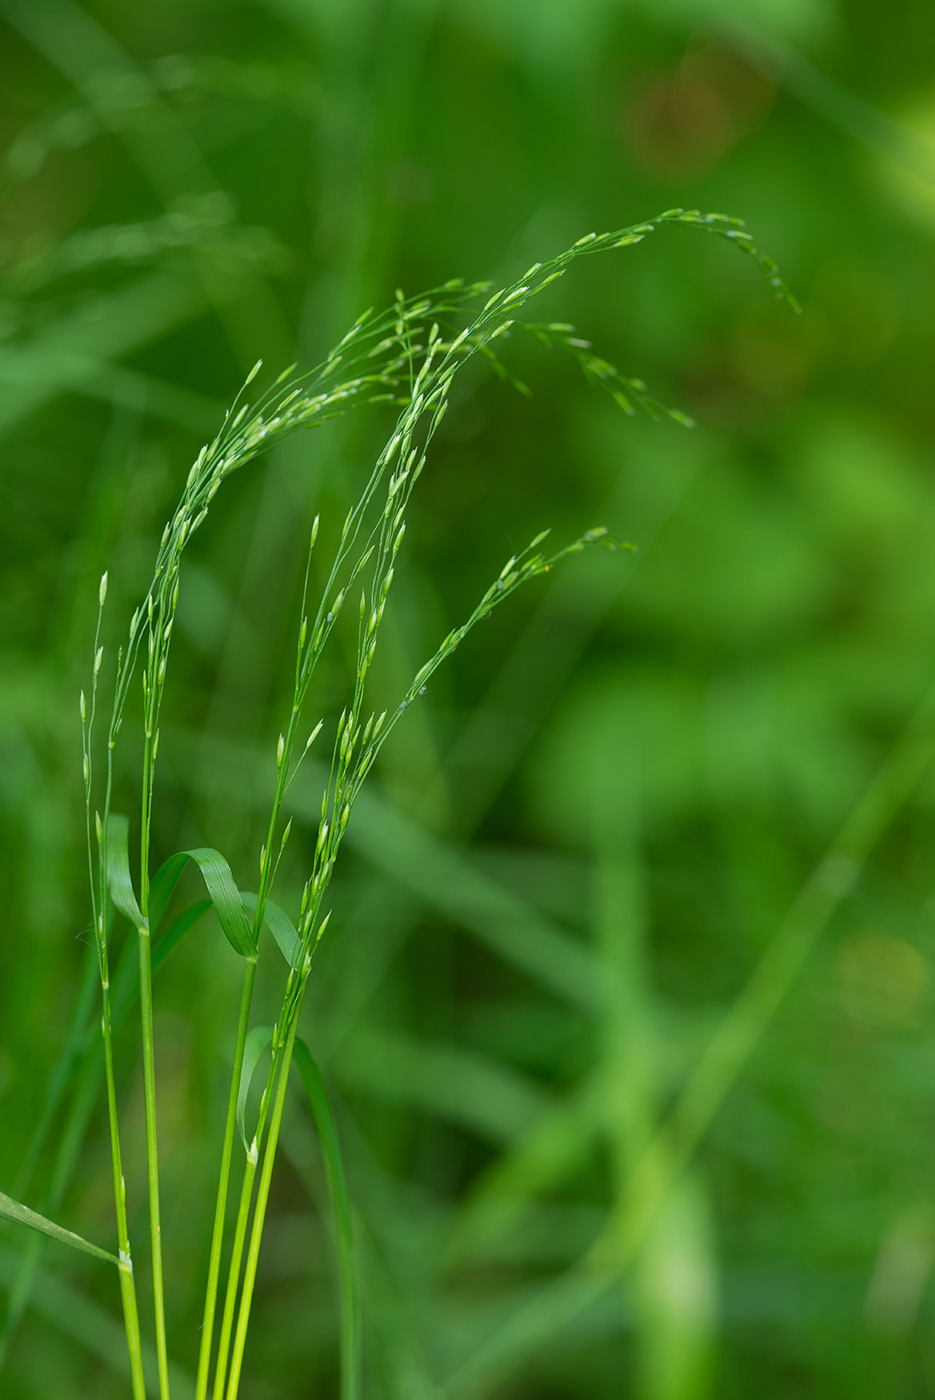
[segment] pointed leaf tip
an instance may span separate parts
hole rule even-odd
[[[22,1224],[61,1243],[67,1244],[76,1249],[119,1266],[120,1261],[117,1256],[59,1225],[5,1194],[0,1191],[0,1217]]]

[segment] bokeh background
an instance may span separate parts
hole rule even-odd
[[[383,650],[383,685],[394,695],[520,544],[550,524],[561,542],[600,522],[639,546],[632,556],[583,555],[477,632],[399,729],[352,824],[304,1025],[335,1103],[358,1222],[364,1293],[365,1395],[376,1400],[673,1400],[935,1396],[935,1310],[928,1283],[935,1249],[935,905],[930,688],[935,631],[935,11],[921,0],[888,9],[860,0],[117,0],[4,0],[0,7],[0,808],[4,910],[0,975],[0,1186],[96,1238],[111,1239],[109,1157],[94,1065],[75,1080],[42,1152],[26,1156],[89,959],[77,694],[88,673],[99,573],[110,568],[109,637],[123,634],[188,466],[252,364],[312,366],[363,307],[458,276],[506,280],[590,230],[629,225],[673,204],[742,215],[803,304],[800,318],[775,301],[752,263],[718,240],[673,227],[611,258],[583,260],[543,306],[698,425],[625,418],[560,359],[514,337],[504,355],[535,391],[528,402],[487,372],[464,376],[417,495]],[[164,728],[156,855],[201,843],[220,847],[248,888],[266,818],[309,519],[339,522],[390,421],[376,410],[289,442],[230,481],[188,556]],[[238,967],[207,920],[164,972],[158,1027],[171,1345],[182,1376],[192,1374]],[[250,1400],[337,1394],[335,1255],[319,1151],[298,1097],[289,1110],[246,1363]],[[0,1225],[0,1287],[10,1311],[1,1392],[11,1399],[127,1394],[117,1293],[109,1272],[50,1246],[38,1260],[26,1309],[13,1293],[25,1241]],[[127,1162],[134,1229],[146,1248],[140,1148]],[[120,1084],[131,1133],[141,1123],[139,1073],[130,1062]],[[316,703],[331,716],[342,692],[338,662]],[[317,804],[312,784],[296,800],[305,841]],[[133,793],[131,745],[118,781]]]

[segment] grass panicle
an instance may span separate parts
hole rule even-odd
[[[118,1243],[116,1257],[81,1239],[76,1246],[118,1262],[134,1398],[144,1400],[143,1349],[132,1265],[116,1085],[110,939],[116,913],[126,917],[137,933],[137,988],[127,956],[121,955],[117,1019],[123,1018],[138,991],[158,1383],[161,1400],[170,1400],[161,1227],[153,991],[153,973],[206,909],[213,907],[232,947],[243,959],[243,977],[214,1212],[195,1393],[198,1400],[237,1400],[259,1256],[291,1067],[295,1059],[320,1133],[337,1227],[340,1265],[342,1398],[360,1395],[360,1325],[352,1215],[335,1125],[318,1068],[297,1032],[316,949],[328,926],[328,889],[356,803],[384,745],[438,670],[478,624],[525,585],[583,549],[630,549],[603,527],[591,528],[571,542],[546,553],[547,530],[507,561],[465,620],[448,633],[391,709],[376,710],[369,700],[371,675],[406,533],[409,503],[448,407],[453,378],[472,359],[484,360],[522,392],[529,393],[503,359],[502,342],[516,330],[571,355],[590,384],[605,389],[622,410],[691,421],[650,397],[642,381],[624,376],[567,323],[526,321],[524,309],[583,257],[633,246],[664,224],[684,225],[717,235],[753,256],[776,295],[795,305],[772,262],[756,249],[739,219],[675,208],[648,223],[584,238],[501,289],[453,280],[419,297],[397,294],[387,311],[363,313],[314,371],[296,375],[292,366],[251,400],[262,366],[252,369],[214,439],[199,451],[159,543],[151,583],[113,656],[104,622],[108,575],[101,578],[89,691],[80,695],[88,864],[102,1010],[102,1030]],[[205,521],[219,489],[239,469],[298,429],[315,427],[367,404],[396,408],[394,425],[344,522],[320,592],[312,596],[312,560],[318,544],[319,518],[311,526],[296,643],[293,693],[270,758],[274,794],[259,850],[257,890],[240,891],[225,857],[210,848],[174,853],[151,875],[161,720],[186,550]],[[279,869],[293,826],[285,801],[307,754],[324,731],[332,735],[313,851],[294,918],[273,900]],[[353,608],[357,616],[353,675],[338,719],[306,714],[317,671],[340,615]],[[143,695],[138,822],[113,811],[115,760],[131,689],[138,675]],[[267,927],[284,960],[280,1012],[272,1028],[252,1025],[253,995]],[[182,869],[191,859],[201,871],[208,895],[177,917],[152,949]],[[247,1122],[248,1090],[264,1049],[271,1057],[253,1124]],[[71,1233],[12,1201],[21,1221],[63,1240]],[[239,1202],[231,1238],[226,1242],[228,1203],[241,1141]],[[113,686],[110,714],[100,741],[104,678]],[[229,1266],[219,1329],[217,1319],[225,1244]]]

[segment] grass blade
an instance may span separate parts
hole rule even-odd
[[[198,866],[222,929],[232,947],[243,956],[256,958],[256,943],[244,911],[244,904],[227,860],[216,849],[203,847],[177,853],[169,858],[158,870],[151,884],[150,906],[152,927],[156,929],[163,916],[186,863],[191,860]],[[158,958],[161,963],[187,930],[208,906],[200,902],[192,906],[171,925],[160,946],[172,937],[172,945]],[[111,877],[113,885],[115,873],[120,875],[122,881],[116,891],[112,889],[115,904],[123,912],[128,913],[129,903],[124,885],[129,879],[128,865],[125,876],[116,870]],[[111,816],[111,824],[116,821],[125,823],[126,819]],[[122,864],[126,865],[125,840]]]
[[[301,940],[295,926],[282,909],[273,901],[267,898],[264,907],[264,923],[270,930],[287,964],[291,967],[297,964]],[[256,909],[258,898],[257,893],[243,893],[241,897],[243,906],[252,913]]]
[[[127,816],[112,813],[107,823],[106,836],[107,868],[109,892],[117,909],[139,930],[146,922],[137,900],[130,872],[128,846],[129,822]]]
[[[243,905],[229,865],[220,852],[211,848],[196,848],[183,853],[197,864],[200,870],[223,931],[234,949],[243,956],[256,958],[257,946],[244,912]]]
[[[260,1026],[253,1029],[246,1035],[237,1104],[237,1123],[245,1150],[249,1154],[251,1149],[247,1137],[245,1123],[246,1104],[253,1077],[260,1058],[272,1041],[273,1028],[269,1026]]]
[[[165,914],[179,880],[188,860],[187,852],[179,852],[169,857],[156,872],[151,881],[149,897],[149,917],[153,933],[157,930]]]
[[[101,1259],[119,1266],[118,1257],[41,1215],[0,1191],[0,1216],[24,1225],[62,1243]]]
[[[152,927],[156,927],[163,916],[186,862],[191,859],[199,868],[222,929],[232,947],[243,956],[256,958],[256,943],[244,911],[243,902],[227,860],[214,848],[201,847],[175,854],[162,865],[153,880],[151,889],[155,896],[150,902]],[[107,825],[107,853],[109,888],[115,905],[138,929],[146,922],[136,898],[129,869],[128,842],[128,818],[112,813]],[[177,928],[184,915],[171,927],[175,943],[199,916],[203,908],[188,922]]]

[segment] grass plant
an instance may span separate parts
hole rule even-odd
[[[420,700],[434,674],[477,626],[520,588],[586,548],[628,548],[602,526],[548,552],[544,532],[508,559],[465,620],[449,632],[389,709],[372,701],[372,672],[405,538],[410,501],[449,403],[452,383],[463,366],[478,358],[527,393],[500,351],[509,335],[521,330],[574,358],[589,383],[604,389],[627,414],[638,408],[688,423],[601,357],[566,322],[528,322],[526,307],[582,257],[635,245],[662,224],[676,224],[717,234],[752,255],[779,296],[789,298],[773,263],[757,251],[739,220],[677,209],[644,224],[585,238],[502,288],[453,281],[420,297],[397,296],[386,312],[362,315],[319,366],[307,375],[288,370],[251,402],[261,365],[253,369],[214,440],[199,452],[161,539],[150,584],[120,643],[114,644],[106,610],[108,575],[101,577],[90,683],[80,697],[88,860],[116,1223],[116,1253],[83,1239],[12,1197],[0,1194],[0,1214],[117,1267],[134,1400],[153,1390],[140,1316],[128,1206],[124,1141],[116,1032],[137,1003],[143,1087],[156,1392],[165,1400],[179,1389],[170,1361],[166,1308],[172,1261],[163,1257],[153,978],[185,935],[212,909],[243,972],[209,1249],[195,1399],[234,1400],[240,1392],[260,1255],[291,1072],[297,1070],[320,1141],[339,1248],[340,1368],[342,1400],[361,1396],[362,1330],[353,1213],[338,1138],[321,1071],[298,1029],[316,952],[328,926],[331,879],[364,786],[394,729]],[[156,860],[154,824],[162,717],[186,551],[229,477],[288,435],[366,405],[391,406],[394,425],[345,521],[319,591],[311,587],[320,518],[311,525],[296,639],[293,691],[268,763],[274,792],[259,846],[256,891],[242,890],[227,859],[215,848],[197,847]],[[72,1099],[72,1114],[87,1115],[98,1086],[97,1021],[90,979],[81,991],[72,1029],[16,1194],[28,1195],[31,1171],[77,1071],[86,1076],[87,1092]],[[289,809],[293,785],[315,745],[328,751],[301,896],[291,913],[276,902],[277,880],[298,813]],[[732,1043],[701,1064],[694,1093],[683,1094],[688,1147],[701,1130],[747,1036],[742,1005]],[[342,614],[352,613],[353,665],[341,714],[319,713],[318,670]],[[568,1288],[592,1292],[608,1250],[617,1269],[642,1223],[608,1220],[582,1271],[556,1292],[562,1311],[574,1306]],[[131,699],[139,682],[142,695],[138,810],[129,817],[116,810],[115,753],[136,726]],[[772,996],[826,908],[803,912],[776,952],[781,971],[764,974],[772,991],[751,991],[753,999]],[[260,955],[280,966],[281,1003],[273,1025],[256,1024],[254,1005]],[[618,1146],[621,1173],[658,1170],[659,1151],[637,1126]],[[551,975],[589,1001],[595,991],[584,968],[557,944]],[[21,1263],[4,1340],[26,1308],[35,1280],[35,1252]],[[177,885],[189,863],[201,873],[207,895],[169,918]],[[74,1161],[66,1150],[46,1205],[53,1214]],[[256,1076],[262,1089],[255,1112],[249,1090]],[[128,922],[135,937],[121,946],[121,919]],[[678,1161],[678,1142],[664,1152],[666,1164]],[[629,967],[627,949],[612,955]]]

